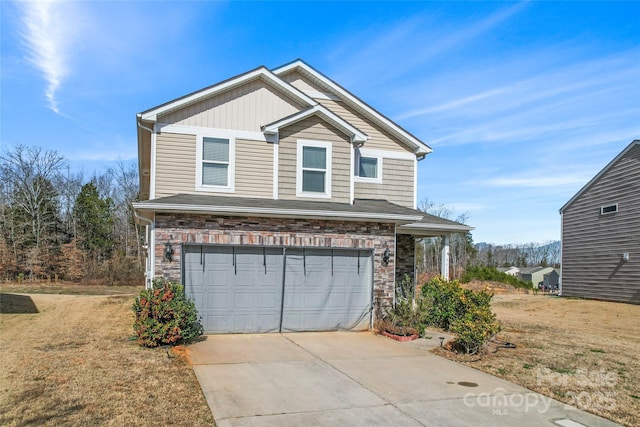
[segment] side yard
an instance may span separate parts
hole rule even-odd
[[[201,426],[214,425],[214,421],[191,367],[179,357],[163,349],[144,349],[131,341],[133,314],[130,309],[134,296],[129,287],[129,295],[78,295],[34,294],[19,296],[7,293],[0,294],[3,310],[0,321],[0,425],[134,425],[139,426],[178,425]]]
[[[640,417],[640,332],[640,306],[608,302],[561,298],[545,295],[520,294],[499,294],[494,297],[492,307],[502,325],[502,332],[498,334],[498,339],[516,344],[518,348],[510,349],[491,347],[494,353],[484,356],[481,360],[461,361],[468,365],[580,408],[629,426],[636,425]],[[437,349],[437,353],[449,358],[460,359],[451,353]]]

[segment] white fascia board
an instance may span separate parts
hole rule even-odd
[[[459,225],[436,224],[418,223],[412,223],[410,224],[405,224],[398,227],[398,233],[402,234],[429,235],[433,235],[434,232],[451,233],[468,232],[476,228],[461,224]]]
[[[312,105],[317,104],[314,100],[285,82],[272,73],[267,69],[262,67],[205,89],[195,92],[192,94],[139,114],[139,117],[143,120],[157,121],[158,115],[198,101],[204,98],[212,96],[257,78],[264,78],[278,88],[303,104]]]
[[[201,127],[197,126],[181,125],[159,123],[155,125],[158,133],[167,133],[189,135],[196,135],[226,138],[233,138],[256,141],[267,142],[267,137],[261,132],[248,131],[231,129],[215,128]]]
[[[263,127],[263,132],[270,134],[277,134],[280,128],[283,128],[293,123],[297,122],[313,115],[319,115],[326,121],[335,126],[346,134],[350,136],[352,143],[361,142],[366,142],[368,138],[367,135],[337,115],[321,105],[316,105],[311,108],[292,115],[280,120],[267,125]]]
[[[400,215],[381,213],[354,212],[294,209],[263,208],[249,207],[222,206],[200,205],[189,205],[158,203],[147,203],[133,202],[133,208],[142,211],[167,212],[201,213],[214,214],[251,216],[274,217],[309,218],[316,218],[321,219],[325,218],[349,220],[357,221],[362,220],[386,221],[396,223],[406,223],[420,220],[422,217],[418,215]]]
[[[300,60],[298,60],[273,70],[274,74],[278,75],[286,73],[291,70],[296,68],[300,68],[305,72],[311,75],[322,82],[343,98],[356,105],[375,120],[388,127],[394,132],[401,136],[409,145],[413,146],[416,155],[428,154],[433,151],[430,147],[403,129],[393,122],[382,115],[331,80],[308,65]]]

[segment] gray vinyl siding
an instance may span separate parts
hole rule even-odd
[[[260,127],[295,113],[300,110],[301,106],[261,79],[256,79],[240,86],[230,89],[225,92],[158,117],[158,123],[214,128],[230,129],[261,132]]]
[[[570,204],[564,208],[562,219],[563,232],[562,273],[562,295],[626,302],[640,303],[640,145],[636,144]],[[618,203],[618,212],[613,214],[600,215],[600,207]],[[622,255],[625,251],[630,257],[629,261],[622,261]]]
[[[297,151],[297,143],[298,139],[328,142],[332,143],[332,179],[331,198],[305,198],[306,200],[350,203],[350,173],[351,145],[345,135],[316,116],[313,116],[293,124],[280,131],[279,149],[278,190],[280,199],[298,199],[296,195]]]
[[[172,134],[157,134],[156,141],[156,198],[180,194],[200,194],[228,196],[271,198],[273,194],[273,144],[261,141],[257,141],[236,139],[235,174],[235,193],[227,193],[205,192],[195,190],[197,161],[196,150],[196,136],[192,135]]]
[[[383,158],[382,184],[375,183],[355,182],[354,187],[355,198],[364,198],[385,199],[390,202],[410,208],[414,208],[414,195],[412,190],[414,185],[414,161],[410,160],[404,160]]]

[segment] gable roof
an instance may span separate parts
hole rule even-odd
[[[354,107],[370,119],[376,122],[389,131],[407,145],[413,148],[416,155],[425,155],[431,153],[432,149],[426,144],[382,114],[351,93],[347,90],[300,59],[298,59],[290,63],[284,65],[273,70],[274,74],[279,75],[286,74],[293,71],[297,71],[312,78],[328,88],[343,101]]]
[[[636,146],[640,146],[640,140],[636,139],[629,144],[624,150],[611,161],[597,174],[570,199],[567,203],[560,208],[559,212],[562,214],[565,209],[567,208],[578,198],[585,192],[596,182],[622,158],[630,151]]]
[[[275,75],[265,67],[262,66],[255,69],[231,78],[224,81],[186,95],[147,110],[138,114],[138,118],[142,120],[157,121],[158,116],[213,96],[230,89],[239,86],[255,79],[261,78],[301,104],[308,106],[317,105],[316,101]]]
[[[363,143],[369,138],[366,134],[340,117],[323,106],[318,104],[312,107],[294,114],[262,127],[263,132],[271,134],[276,134],[282,128],[311,116],[315,115],[332,125],[350,137],[351,143]]]

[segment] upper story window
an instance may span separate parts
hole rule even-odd
[[[382,183],[382,157],[373,154],[365,149],[357,149],[355,159],[356,164],[354,169],[356,181],[378,183]]]
[[[327,142],[302,140],[298,140],[297,152],[296,192],[298,197],[308,197],[331,198],[331,144]]]
[[[222,138],[210,136],[197,136],[197,146],[198,160],[196,178],[196,189],[201,191],[224,192],[234,192],[234,174],[235,140],[232,138]]]

